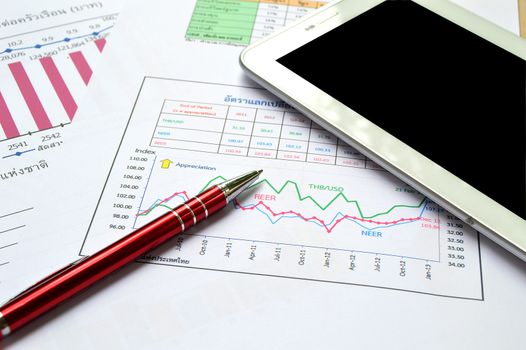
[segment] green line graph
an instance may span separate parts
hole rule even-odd
[[[347,203],[354,204],[359,214],[361,219],[372,219],[382,215],[386,215],[398,208],[405,208],[416,209],[421,207],[425,203],[426,199],[423,195],[419,203],[415,204],[396,204],[389,208],[388,210],[371,215],[364,215],[363,211],[358,200],[347,198],[343,192],[338,192],[327,204],[323,205],[310,195],[302,195],[297,182],[290,180],[286,180],[284,184],[279,189],[273,185],[268,179],[263,179],[251,185],[248,189],[256,187],[262,184],[266,184],[274,193],[281,194],[289,185],[294,187],[297,198],[300,202],[308,200],[312,202],[317,207],[322,211],[324,211],[332,205],[337,199],[342,198]],[[186,191],[177,192],[155,204],[136,216],[144,216],[148,215],[158,207],[163,207],[171,210],[173,207],[163,204],[179,194],[186,194]],[[199,192],[201,192],[208,188],[219,180],[224,181],[227,179],[221,175],[213,178],[204,185]]]
[[[248,159],[241,154],[218,153],[216,147],[222,147],[223,133],[213,133],[196,117],[194,123],[199,135],[181,130],[165,145],[154,143],[160,113],[171,111],[172,106],[165,101],[190,101],[197,111],[207,112],[215,105],[227,110],[224,121],[218,121],[216,126],[225,129],[229,114],[248,113],[242,118],[258,118],[258,114],[247,106],[232,104],[225,105],[225,96],[232,95],[256,99],[270,99],[264,90],[226,85],[165,79],[147,78],[143,84],[81,249],[81,254],[92,254],[159,216],[166,213],[198,193],[253,168],[264,169],[259,179],[220,214],[176,237],[171,243],[144,256],[141,262],[177,267],[200,269],[208,274],[234,272],[240,278],[250,279],[276,277],[320,283],[377,287],[386,289],[482,300],[478,233],[389,173],[350,167],[281,158]],[[268,106],[268,115],[287,117],[293,125],[297,114]],[[209,152],[196,147],[196,139],[204,145],[212,145]],[[255,139],[247,131],[248,146]],[[194,107],[183,107],[192,113]]]

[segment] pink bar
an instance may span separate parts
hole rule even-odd
[[[12,117],[3,97],[0,92],[0,124],[4,132],[8,139],[19,136],[20,134]]]
[[[106,43],[106,39],[105,38],[102,38],[95,40],[95,43],[100,53],[101,52],[102,52],[104,48]]]
[[[77,51],[75,52],[71,52],[69,55],[82,78],[85,84],[87,86],[92,75],[92,70],[81,51]]]
[[[72,96],[68,88],[56,66],[51,56],[40,58],[40,61],[52,85],[64,108],[71,122],[73,118],[77,109],[77,105]]]
[[[11,72],[17,84],[39,130],[47,129],[53,127],[32,84],[21,62],[16,62],[8,65]]]

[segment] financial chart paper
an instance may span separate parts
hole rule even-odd
[[[45,6],[29,8],[17,7],[3,14],[2,27],[0,38],[0,66],[2,71],[0,90],[0,142],[11,140],[19,147],[12,146],[1,155],[2,159],[20,156],[24,153],[32,152],[30,144],[38,143],[35,138],[25,137],[33,134],[63,127],[72,121],[78,108],[78,101],[82,96],[89,82],[106,44],[106,39],[115,25],[120,5],[118,1],[72,3],[63,1],[51,1]]]
[[[222,212],[104,280],[55,312],[48,314],[7,341],[12,349],[69,347],[90,348],[247,348],[347,348],[358,345],[365,348],[486,348],[516,348],[521,332],[526,281],[523,265],[452,216],[247,79],[237,64],[244,43],[214,39],[201,40],[187,35],[196,22],[196,8],[205,1],[153,2],[130,2],[119,16],[118,27],[104,52],[107,65],[90,79],[90,92],[84,101],[91,109],[78,109],[73,126],[77,131],[64,138],[89,140],[80,129],[88,130],[98,142],[73,142],[64,154],[69,163],[60,165],[68,187],[56,193],[61,195],[39,210],[49,214],[48,228],[67,233],[68,250],[77,256],[88,255],[214,183],[249,170],[265,169],[257,184]],[[209,0],[209,15],[201,13],[199,18],[214,18],[244,1]],[[272,9],[266,16],[258,12],[254,23],[283,14]],[[68,205],[68,219],[58,220],[52,213]],[[261,1],[261,9],[273,3]],[[490,328],[499,332],[480,332]]]
[[[374,286],[463,298],[483,299],[477,233],[459,220],[387,173],[332,135],[262,89],[229,85],[145,77],[123,139],[81,253],[90,254],[157,217],[203,190],[234,175],[248,170],[247,165],[264,169],[261,179],[208,227],[180,235],[175,248],[161,254],[153,252],[143,257],[142,261],[162,264],[332,282]]]
[[[61,180],[61,174],[68,173],[68,167],[62,170],[62,165],[67,161],[61,158],[63,151],[72,144],[66,140],[66,135],[72,132],[74,118],[105,50],[108,37],[116,23],[122,0],[86,1],[55,0],[42,2],[22,0],[2,6],[0,18],[0,191],[3,205],[0,211],[0,300],[7,298],[24,286],[75,257],[69,252],[63,255],[59,247],[76,238],[65,233],[69,228],[45,230],[49,227],[49,217],[55,215],[45,211],[51,197],[58,199],[61,190],[66,190],[67,177]],[[63,207],[59,205],[54,211],[59,216]],[[89,128],[85,128],[81,134],[89,134]],[[70,162],[70,168],[76,166],[74,162]]]

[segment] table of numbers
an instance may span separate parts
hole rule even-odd
[[[380,169],[376,164],[303,115],[292,109],[246,107],[233,105],[173,100],[164,100],[163,105],[150,144],[152,146],[257,158],[278,159],[336,165],[373,169]]]
[[[237,45],[247,45],[256,40],[266,36],[327,3],[322,1],[305,0],[197,0],[185,37],[190,40],[198,40],[212,42],[219,42]]]

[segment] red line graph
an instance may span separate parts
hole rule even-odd
[[[138,216],[150,214],[149,213],[158,206],[169,201],[175,197],[180,195],[184,196],[186,200],[189,200],[190,198],[185,190],[180,192],[176,192],[168,197],[165,198],[155,205],[143,211],[139,211],[136,215]]]
[[[276,212],[270,207],[262,201],[252,205],[244,206],[239,203],[235,198],[234,203],[235,207],[244,211],[252,211],[262,206],[268,213],[274,217],[278,217],[286,215],[293,215],[301,219],[306,222],[313,221],[318,223],[325,229],[327,233],[331,233],[338,224],[343,221],[349,219],[365,223],[368,223],[378,225],[394,225],[402,223],[418,221],[422,219],[422,216],[414,217],[401,218],[391,221],[381,221],[364,218],[352,215],[343,215],[332,223],[326,223],[325,220],[321,219],[316,216],[306,217],[302,213],[291,210],[286,211]],[[179,191],[181,192],[176,192],[147,209],[143,211],[139,211],[135,216],[143,216],[149,214],[154,209],[162,204],[167,202],[177,196],[183,196],[186,200],[190,199],[186,191]]]
[[[344,220],[350,219],[366,223],[370,223],[378,225],[393,225],[405,222],[411,222],[420,220],[423,218],[419,217],[402,218],[392,221],[380,221],[362,218],[351,215],[344,215],[340,218],[335,221],[332,225],[328,224],[322,219],[315,216],[309,217],[305,217],[300,213],[292,210],[279,212],[275,212],[267,205],[261,201],[256,204],[249,206],[242,206],[235,198],[234,202],[237,208],[241,209],[243,211],[251,211],[255,209],[260,206],[264,207],[273,217],[276,217],[286,215],[293,215],[298,217],[302,219],[307,222],[312,221],[318,222],[322,226],[323,226],[327,233],[331,233],[338,224]]]

